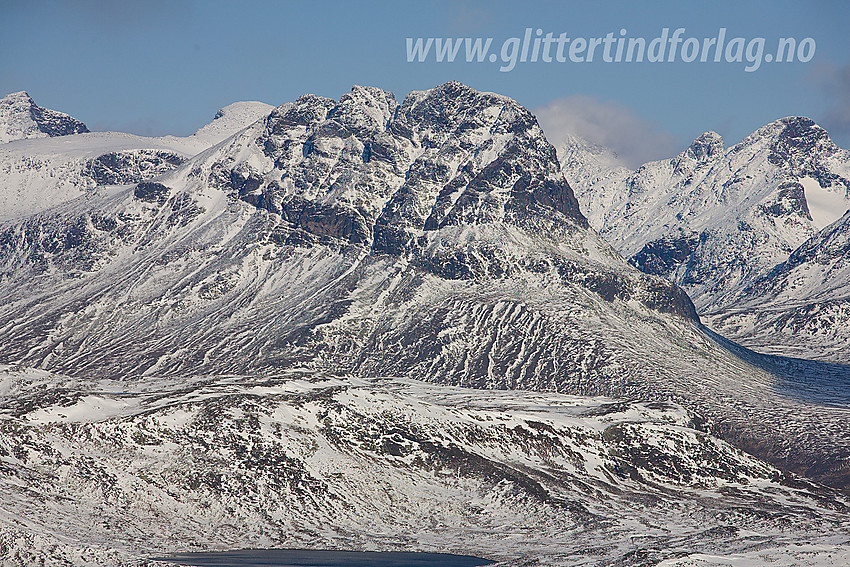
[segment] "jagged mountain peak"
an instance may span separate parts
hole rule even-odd
[[[501,131],[509,131],[515,133],[528,130],[530,134],[542,136],[542,130],[531,112],[509,97],[489,92],[482,92],[456,81],[450,81],[431,89],[409,93],[402,103],[400,112],[427,130],[432,127],[436,130],[450,133],[458,126],[463,126],[461,132],[485,121],[501,125]]]
[[[828,135],[825,129],[818,125],[815,121],[808,117],[802,116],[787,116],[773,121],[758,129],[754,134],[767,137],[782,136],[792,138],[813,135],[820,137]]]
[[[444,83],[422,91],[412,91],[407,95],[413,99],[428,98],[447,98],[455,100],[459,106],[472,100],[482,97],[489,99],[518,104],[509,97],[495,93],[479,91],[465,84],[455,80],[451,80]]]
[[[741,144],[749,144],[761,140],[766,139],[771,141],[781,137],[790,138],[797,138],[809,136],[821,137],[826,134],[826,130],[821,127],[812,119],[804,116],[787,116],[775,120],[759,128],[751,134],[742,140]]]
[[[592,164],[602,167],[616,167],[621,168],[626,166],[620,155],[614,150],[608,147],[598,143],[593,143],[582,137],[574,134],[562,134],[560,144],[557,148],[559,157],[562,161],[573,159],[577,159],[582,161],[587,164]],[[587,156],[592,156],[589,160]]]
[[[393,93],[376,87],[366,87],[354,85],[349,93],[344,94],[327,117],[346,127],[352,132],[368,136],[368,132],[380,132],[387,128],[398,107],[398,103]]]
[[[624,302],[655,317],[663,313],[694,320],[693,306],[679,290],[659,279],[645,276],[625,263],[589,229],[560,170],[555,152],[531,113],[509,98],[476,91],[454,82],[429,90],[409,94],[399,106],[391,92],[358,86],[337,101],[309,94],[277,107],[262,119],[168,173],[94,201],[72,203],[26,222],[50,224],[49,233],[71,231],[48,242],[24,225],[9,225],[4,255],[7,268],[19,262],[38,273],[82,269],[95,280],[109,279],[113,264],[141,262],[165,249],[172,259],[187,253],[182,242],[216,243],[209,279],[176,292],[206,301],[235,290],[231,283],[256,279],[237,264],[267,264],[259,281],[307,263],[302,254],[327,254],[329,278],[336,269],[356,268],[353,277],[384,262],[405,272],[406,285],[416,290],[424,281],[455,282],[514,276],[553,281],[593,301]],[[277,301],[290,301],[278,290],[291,288],[271,283],[267,289]],[[368,354],[371,365],[386,365],[384,350]],[[478,370],[460,368],[452,371],[479,381]],[[270,351],[286,357],[284,343],[276,340]],[[452,352],[439,356],[440,364],[455,364]],[[346,294],[342,280],[327,289]],[[322,331],[335,337],[346,335],[347,329]],[[456,284],[438,283],[440,296]],[[299,283],[302,290],[317,285],[319,280]],[[453,317],[451,309],[433,316]],[[513,381],[518,369],[505,371]],[[387,313],[399,308],[395,298]],[[122,248],[140,252],[124,256]],[[319,320],[304,321],[312,329]]]
[[[709,131],[696,138],[686,150],[670,160],[661,160],[662,167],[667,167],[665,163],[670,163],[673,167],[672,174],[688,179],[693,177],[697,170],[706,170],[723,157],[725,153],[723,141],[720,135],[713,131]],[[645,171],[649,168],[657,167],[658,162],[651,162],[642,166],[640,170]]]
[[[11,93],[0,99],[0,104],[4,103],[9,104],[22,104],[35,105],[35,103],[31,96],[25,91],[20,91]]]
[[[822,159],[840,151],[823,128],[806,118],[790,118],[783,121],[784,127],[771,142],[769,159],[772,164],[783,165],[791,170],[793,174],[800,176],[808,175],[817,178],[823,187],[831,184],[832,178],[822,179],[822,170],[814,160]]]
[[[718,157],[722,155],[724,151],[724,146],[722,137],[714,131],[708,131],[695,139],[686,151],[687,154],[697,160],[701,160]]]
[[[27,92],[19,91],[8,95],[0,100],[0,143],[23,139],[51,137],[90,132],[83,123],[67,114],[43,108],[37,105]]]
[[[850,202],[850,153],[835,146],[824,129],[806,117],[786,117],[767,124],[734,146],[724,149],[721,137],[712,131],[704,134],[675,158],[643,164],[637,171],[590,178],[579,194],[583,209],[588,210],[595,227],[624,255],[643,269],[672,279],[687,288],[699,309],[711,313],[721,305],[736,300],[737,294],[774,266],[787,259],[789,254],[818,231],[836,220]],[[580,159],[565,162],[565,171]]]
[[[378,88],[355,86],[338,100],[308,94],[274,109],[259,126],[240,141],[205,159],[209,185],[284,218],[312,236],[331,236],[396,252],[424,246],[428,233],[445,226],[506,221],[516,224],[548,222],[550,226],[587,225],[568,184],[560,172],[555,149],[549,144],[533,115],[513,100],[500,95],[482,93],[454,81],[425,91],[413,91],[399,105],[392,93]],[[323,221],[305,212],[322,210]]]
[[[771,164],[787,167],[792,174],[799,176],[815,174],[811,165],[812,160],[825,157],[841,151],[830,138],[827,131],[809,118],[801,116],[789,116],[774,121],[760,128],[741,142],[737,147],[742,150],[749,146],[769,148],[769,159]]]

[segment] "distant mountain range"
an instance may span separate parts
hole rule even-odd
[[[147,138],[115,133],[80,133],[0,143],[0,298],[0,492],[0,558],[7,563],[131,564],[146,555],[221,545],[416,549],[473,553],[519,564],[673,565],[704,554],[786,560],[818,565],[849,554],[846,487],[850,479],[850,367],[758,354],[707,330],[698,318],[716,292],[722,301],[781,295],[803,277],[824,278],[798,268],[821,259],[840,272],[846,244],[830,209],[817,221],[801,195],[815,179],[827,203],[844,179],[844,156],[803,119],[776,122],[738,151],[725,151],[716,135],[705,135],[678,158],[629,172],[604,150],[575,142],[559,157],[530,112],[509,98],[450,82],[403,98],[377,88],[356,86],[337,101],[308,94],[277,107],[254,103],[232,104],[192,137]],[[679,255],[695,253],[706,282],[679,282]],[[753,254],[733,267],[708,254],[730,244]],[[709,231],[702,217],[749,223],[750,229]],[[740,163],[739,182],[721,183],[720,171]],[[650,254],[670,234],[674,252]],[[676,197],[667,182],[700,189]],[[786,153],[796,169],[781,178]],[[634,194],[633,205],[618,190],[623,184]],[[799,246],[821,234],[808,253]],[[658,214],[673,228],[654,227]],[[761,269],[776,285],[762,284]]]
[[[850,363],[850,297],[842,268],[846,261],[846,212],[850,207],[850,152],[837,147],[824,130],[807,118],[789,117],[769,124],[727,150],[718,135],[710,131],[696,140],[685,152],[671,159],[648,163],[633,171],[621,166],[611,153],[574,139],[561,148],[563,167],[592,226],[632,263],[644,272],[663,276],[685,288],[704,321],[718,333],[764,353]]]

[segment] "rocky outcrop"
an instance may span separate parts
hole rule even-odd
[[[66,114],[38,106],[25,91],[10,94],[0,100],[0,143],[23,139],[62,136],[90,132],[85,124]]]

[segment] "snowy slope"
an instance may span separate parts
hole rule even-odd
[[[262,102],[250,101],[233,103],[219,110],[214,117],[213,121],[196,131],[190,138],[201,140],[206,147],[211,147],[260,119],[266,117],[275,107]]]
[[[435,551],[473,554],[509,564],[582,565],[646,565],[687,556],[727,557],[753,552],[794,559],[799,543],[846,555],[850,538],[847,499],[838,493],[785,474],[731,447],[705,430],[704,422],[676,404],[631,402],[517,391],[485,392],[397,379],[358,379],[303,372],[264,377],[208,377],[181,381],[151,379],[86,383],[41,372],[5,368],[0,376],[0,461],[4,499],[0,527],[0,562],[23,566],[47,554],[78,564],[130,563],[134,558],[201,549],[276,547]]]
[[[789,258],[754,283],[732,307],[707,315],[710,325],[729,338],[760,351],[837,361],[850,364],[850,210],[842,218],[820,231],[791,254]]]
[[[0,173],[3,177],[3,183],[0,187],[0,218],[13,218],[33,214],[69,200],[93,193],[98,186],[137,182],[160,174],[180,164],[188,157],[180,145],[119,133],[90,133],[45,140],[23,140],[0,145]]]
[[[582,212],[592,227],[598,231],[604,227],[606,212],[613,209],[625,196],[618,188],[624,179],[632,173],[623,161],[610,149],[597,144],[592,144],[576,136],[569,136],[558,149],[558,156],[566,179],[574,189]]]

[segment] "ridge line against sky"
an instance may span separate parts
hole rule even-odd
[[[670,2],[543,2],[526,5],[506,2],[424,2],[413,5],[390,2],[250,2],[240,5],[223,1],[169,0],[51,2],[47,1],[0,0],[0,96],[25,89],[39,105],[68,113],[95,130],[126,131],[143,135],[187,135],[210,121],[216,110],[236,101],[259,100],[278,106],[308,92],[337,99],[355,84],[377,86],[394,92],[399,101],[408,93],[456,79],[479,90],[505,94],[539,114],[551,141],[557,145],[564,134],[574,134],[613,147],[630,165],[675,155],[703,132],[714,129],[730,146],[765,124],[786,116],[809,116],[826,128],[839,146],[850,147],[850,38],[843,28],[850,19],[850,5],[836,2]],[[765,63],[752,73],[744,70],[746,64],[722,62],[605,63],[598,57],[592,62],[527,62],[501,73],[499,63],[465,61],[462,55],[453,62],[407,61],[406,38],[492,38],[495,52],[510,37],[522,38],[527,29],[585,39],[623,33],[652,40],[665,30],[684,28],[684,37],[710,38],[723,28],[729,37],[766,38],[767,49],[782,37],[815,39],[816,51],[810,62]]]

